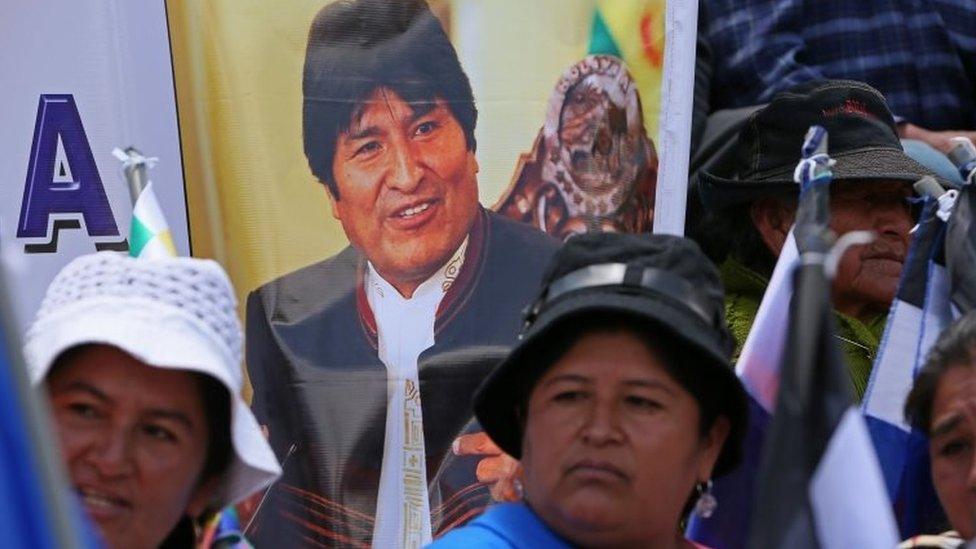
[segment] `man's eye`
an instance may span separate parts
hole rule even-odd
[[[370,141],[360,146],[355,152],[353,156],[367,155],[377,151],[382,147],[378,141]]]
[[[429,134],[437,128],[437,124],[433,121],[426,121],[419,124],[414,131],[415,135],[421,136]]]
[[[168,429],[157,425],[149,424],[143,427],[143,432],[152,438],[163,441],[175,441],[176,437],[174,433]]]

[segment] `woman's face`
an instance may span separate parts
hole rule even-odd
[[[976,441],[976,369],[968,364],[948,368],[938,383],[932,406],[930,433],[930,453],[933,483],[952,527],[966,540],[976,538],[976,464],[974,460],[974,445]]]
[[[199,483],[207,451],[209,436],[199,383],[191,372],[152,367],[111,345],[91,345],[74,352],[48,376],[47,383],[64,458],[72,483],[89,515],[110,547],[157,547],[184,514],[197,515],[204,509],[211,490]]]
[[[659,357],[629,331],[591,333],[580,338],[537,383],[529,396],[522,460],[526,500],[548,525],[571,542],[587,546],[610,544],[667,547],[682,539],[678,527],[682,509],[697,482],[708,480],[728,431],[728,421],[721,417],[706,436],[700,436],[698,403],[665,369]]]

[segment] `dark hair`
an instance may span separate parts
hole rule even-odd
[[[763,240],[751,217],[751,209],[753,201],[719,210],[706,211],[699,222],[690,230],[689,237],[696,241],[708,257],[717,264],[721,264],[725,259],[730,257],[759,274],[768,277],[772,275],[777,259]],[[771,198],[782,200],[796,207],[796,193],[785,192],[771,195]]]
[[[327,6],[316,15],[309,31],[303,76],[303,127],[304,149],[312,172],[338,199],[339,195],[332,169],[337,139],[360,113],[364,103],[378,88],[389,88],[411,105],[431,105],[437,100],[442,100],[463,129],[468,150],[474,151],[476,147],[474,132],[477,114],[470,83],[444,30],[424,0],[341,0]]]
[[[200,478],[200,484],[224,474],[230,465],[233,457],[233,448],[231,438],[231,402],[229,392],[222,382],[209,375],[195,372],[194,375],[197,379],[207,421],[209,446]]]
[[[916,378],[904,406],[905,420],[928,436],[931,426],[931,416],[933,403],[938,386],[944,374],[953,367],[973,367],[976,356],[976,310],[958,319],[943,332],[930,350],[922,369]]]

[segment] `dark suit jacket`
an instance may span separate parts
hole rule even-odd
[[[364,258],[351,246],[334,257],[278,278],[250,294],[247,305],[247,364],[254,391],[253,409],[261,423],[269,426],[271,442],[285,470],[260,511],[252,539],[267,546],[318,545],[369,545],[372,534],[384,444],[388,372],[377,356],[376,326],[362,287]],[[543,270],[559,242],[530,227],[482,210],[471,232],[462,270],[439,306],[435,322],[435,344],[420,355],[418,365],[434,534],[471,519],[487,502],[487,487],[478,484],[473,472],[478,459],[449,457],[451,441],[470,423],[472,394],[492,365],[476,348],[512,345],[521,327],[521,310],[535,298]]]

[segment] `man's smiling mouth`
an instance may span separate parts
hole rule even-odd
[[[409,207],[400,211],[396,213],[396,216],[402,218],[407,218],[412,217],[416,215],[425,211],[431,207],[431,202],[427,201],[414,206]]]

